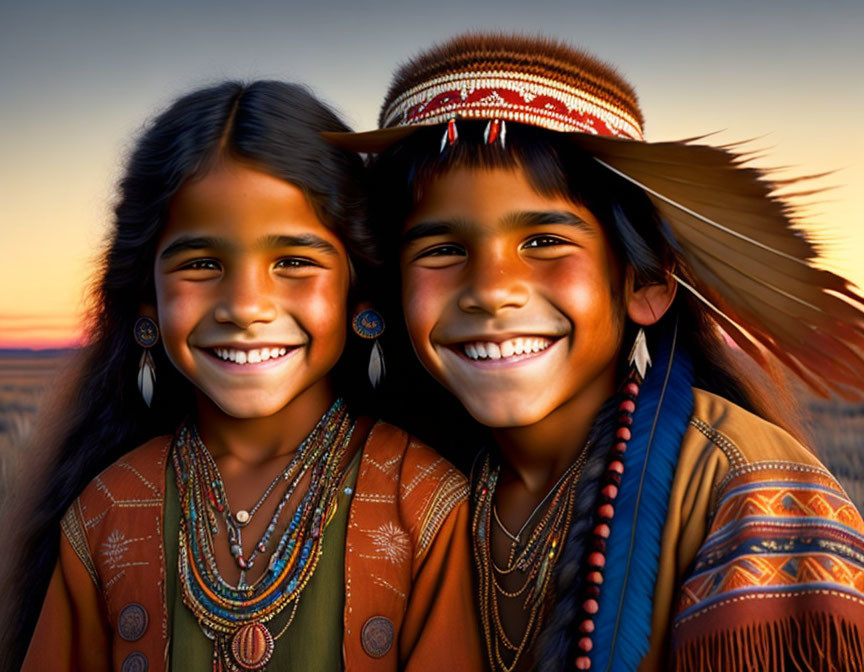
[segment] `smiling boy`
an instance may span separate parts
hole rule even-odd
[[[859,669],[864,663],[864,523],[835,480],[798,440],[795,418],[772,403],[781,392],[754,384],[749,367],[726,344],[729,337],[761,364],[774,355],[816,389],[861,390],[864,362],[848,345],[862,343],[861,306],[844,280],[810,267],[811,248],[761,174],[744,168],[727,150],[684,143],[645,143],[635,92],[614,70],[583,53],[544,39],[465,34],[421,54],[398,71],[382,108],[379,131],[328,136],[343,146],[379,154],[372,166],[380,194],[373,220],[402,288],[401,306],[412,347],[423,365],[495,438],[476,460],[472,482],[474,564],[479,615],[484,629],[488,666],[494,670],[729,670],[813,668]]]

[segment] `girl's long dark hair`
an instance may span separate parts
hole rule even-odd
[[[335,149],[320,138],[320,132],[349,130],[341,120],[304,87],[275,81],[259,81],[249,84],[228,82],[193,92],[177,100],[144,129],[130,155],[120,185],[113,226],[103,260],[99,281],[93,292],[88,344],[82,353],[81,374],[75,384],[74,397],[51,465],[40,486],[41,494],[27,520],[17,571],[13,575],[16,592],[5,637],[9,669],[17,669],[23,659],[58,552],[59,520],[72,501],[96,475],[129,450],[155,436],[172,432],[192,407],[193,387],[173,368],[161,347],[152,349],[158,376],[152,407],[147,409],[137,390],[137,370],[141,351],[133,339],[133,327],[143,303],[156,304],[152,273],[158,237],[165,223],[169,202],[185,182],[205,174],[221,158],[235,159],[301,188],[323,222],[337,233],[347,248],[355,273],[354,291],[358,291],[357,277],[364,278],[376,255],[365,225],[365,169],[359,156]],[[344,394],[353,391],[355,404],[364,394],[355,384],[366,377],[353,375],[361,359],[350,350],[358,346],[351,338],[335,374],[337,389]],[[338,384],[343,377],[350,376],[354,388]]]
[[[539,194],[564,196],[587,207],[601,222],[621,267],[632,269],[636,287],[665,282],[670,268],[690,280],[688,268],[672,233],[643,191],[605,169],[561,134],[509,122],[505,149],[499,142],[489,145],[482,140],[485,122],[459,122],[459,141],[439,152],[442,126],[419,130],[371,162],[370,217],[385,260],[382,270],[382,303],[389,314],[390,333],[386,351],[396,374],[390,378],[385,412],[390,419],[431,443],[463,468],[470,465],[479,445],[489,444],[489,437],[437,383],[424,373],[410,350],[404,328],[392,329],[401,324],[398,270],[399,243],[402,224],[419,200],[430,181],[456,167],[481,168],[521,168]],[[713,392],[781,426],[799,438],[804,435],[790,411],[791,397],[779,380],[769,389],[765,377],[753,376],[754,366],[727,345],[704,305],[680,288],[671,308],[657,324],[647,329],[649,347],[658,343],[679,322],[678,339],[693,361],[696,387]],[[566,669],[574,657],[575,626],[578,615],[582,564],[600,481],[612,442],[615,402],[611,399],[600,411],[591,430],[592,446],[580,483],[568,539],[556,569],[555,602],[535,651],[535,666],[544,672]],[[623,344],[632,343],[637,328],[630,323],[624,330]],[[621,361],[619,379],[623,379],[626,364]]]

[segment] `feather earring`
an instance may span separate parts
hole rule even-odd
[[[139,391],[147,407],[151,406],[155,388],[156,373],[154,361],[149,351],[159,340],[159,329],[155,321],[148,317],[142,316],[136,322],[133,329],[134,338],[137,344],[143,348],[142,356],[139,362],[137,381]]]
[[[368,371],[369,381],[373,388],[378,388],[386,373],[382,347],[378,339],[384,331],[385,327],[383,318],[380,313],[372,309],[367,309],[357,312],[352,321],[352,326],[355,333],[362,338],[374,341],[369,360]]]
[[[644,380],[648,369],[652,364],[651,358],[649,353],[644,329],[640,327],[638,331],[628,359],[631,367],[635,369],[639,376],[640,380]]]

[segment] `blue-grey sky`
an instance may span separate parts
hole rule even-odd
[[[123,155],[140,125],[180,92],[224,78],[271,77],[306,82],[357,128],[372,128],[393,67],[423,47],[469,29],[536,32],[570,41],[615,64],[640,92],[648,140],[675,139],[718,130],[717,143],[758,137],[757,146],[769,148],[762,165],[792,165],[792,174],[841,169],[824,184],[837,186],[816,210],[814,220],[833,235],[832,262],[864,284],[864,275],[857,261],[864,249],[864,193],[864,136],[860,128],[864,98],[864,46],[864,3],[841,0],[822,2],[645,2],[589,3],[576,0],[373,2],[330,0],[321,3],[261,1],[23,2],[0,2],[0,283],[0,342],[14,332],[32,340],[58,338],[73,326],[105,227]]]

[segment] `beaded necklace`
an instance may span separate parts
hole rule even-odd
[[[494,502],[494,494],[500,472],[500,464],[493,468],[488,453],[483,463],[475,489],[475,506],[472,524],[473,556],[479,579],[481,620],[491,669],[509,672],[516,668],[523,653],[531,648],[542,627],[546,593],[563,540],[571,523],[576,489],[588,452],[588,443],[515,536],[500,522]],[[513,642],[504,630],[499,608],[501,598],[514,599],[523,597],[522,609],[528,613],[528,623],[519,642]],[[501,567],[493,559],[491,547],[491,532],[493,519],[511,541],[509,556],[506,565]],[[548,507],[525,543],[521,546],[521,537],[527,525],[548,500]],[[516,590],[508,591],[501,583],[502,577],[520,572],[525,580]]]
[[[288,483],[264,534],[248,555],[243,554],[241,528],[230,511],[223,483],[214,460],[199,436],[194,424],[185,424],[176,436],[172,452],[181,511],[179,541],[178,568],[182,598],[208,637],[214,641],[213,672],[239,672],[262,669],[271,658],[275,640],[290,626],[301,593],[315,570],[321,551],[322,530],[335,510],[340,465],[355,426],[342,399],[335,402],[300,446],[287,467],[268,488],[268,495],[282,479]],[[256,555],[267,552],[283,509],[308,472],[308,488],[270,557],[268,567],[260,579],[249,585],[245,582],[245,571],[253,566]],[[213,550],[220,516],[225,523],[231,553],[241,570],[240,582],[234,587],[224,581],[217,569]],[[293,601],[292,615],[275,639],[265,625]],[[253,509],[258,509],[266,496]]]

